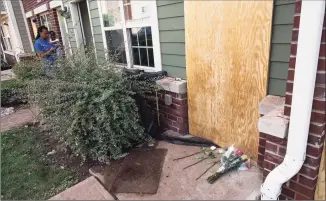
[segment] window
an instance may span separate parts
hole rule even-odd
[[[52,30],[50,18],[50,16],[47,12],[47,14],[44,14],[40,15],[40,24],[47,27],[49,30]]]
[[[102,22],[102,26],[105,33],[105,46],[109,53],[115,53],[117,62],[125,65],[130,68],[133,67],[157,70],[161,70],[161,63],[159,42],[156,1],[152,0],[151,1],[137,0],[102,0],[98,2],[101,12]]]
[[[9,29],[8,24],[3,24],[1,27],[1,42],[4,50],[10,51],[12,50],[12,46],[10,38]]]

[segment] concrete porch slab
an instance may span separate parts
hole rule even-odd
[[[143,194],[143,195],[132,193],[122,193],[116,194],[119,200],[198,200],[246,200],[254,192],[259,189],[262,182],[262,175],[258,168],[253,166],[250,170],[234,172],[227,174],[213,184],[210,184],[206,181],[207,177],[214,173],[218,169],[219,165],[215,166],[198,180],[195,179],[211,165],[207,163],[215,160],[205,161],[183,171],[183,167],[184,167],[197,161],[196,156],[191,157],[177,161],[173,161],[173,159],[193,153],[197,152],[201,149],[199,147],[176,145],[161,141],[158,146],[158,148],[163,148],[168,149],[164,164],[158,191],[155,195]]]
[[[104,188],[96,179],[96,178],[92,176],[68,189],[53,197],[48,200],[115,200]]]

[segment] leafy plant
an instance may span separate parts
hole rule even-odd
[[[55,63],[56,71],[52,79],[36,79],[30,82],[29,87],[31,101],[39,105],[41,109],[41,113],[45,119],[56,132],[61,140],[70,146],[70,147],[76,155],[81,155],[85,158],[91,158],[105,162],[109,159],[116,158],[123,153],[135,143],[140,142],[144,137],[144,129],[140,123],[138,109],[133,98],[136,89],[144,94],[148,93],[154,89],[149,83],[130,79],[124,75],[123,71],[115,66],[113,61],[109,61],[100,65],[95,61],[93,51],[85,54],[81,53],[60,60]]]
[[[30,80],[35,79],[39,77],[44,75],[44,73],[42,69],[43,65],[44,64],[37,59],[29,59],[31,60],[27,60],[21,61],[14,66],[13,69],[14,74],[16,75],[18,79],[25,80]]]

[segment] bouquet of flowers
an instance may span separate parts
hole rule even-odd
[[[228,149],[223,155],[221,159],[221,165],[217,172],[209,177],[208,177],[207,181],[211,184],[212,184],[217,180],[224,174],[230,171],[237,169],[241,166],[248,160],[248,156],[243,154],[243,152],[235,148],[234,145],[233,145],[228,148]]]

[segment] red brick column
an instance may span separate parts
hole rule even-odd
[[[54,31],[56,35],[56,36],[59,40],[61,45],[63,45],[62,37],[60,29],[60,27],[58,19],[57,10],[55,9],[53,9],[49,11],[50,15],[50,22],[52,27],[52,31]]]
[[[263,166],[265,153],[266,139],[266,134],[265,134],[261,132],[260,132],[259,136],[259,140],[258,155],[258,159],[257,164],[260,169],[261,169],[265,168]]]
[[[34,33],[32,25],[33,21],[32,23],[31,18],[27,18],[27,21],[28,27],[32,41],[36,40],[35,39]]]
[[[159,99],[159,105],[160,121],[161,125],[164,130],[172,130],[180,134],[184,135],[189,133],[188,114],[188,108],[187,95],[186,93],[182,94],[179,94],[167,91],[164,91],[159,94],[160,101]],[[165,105],[164,101],[164,97],[165,93],[172,96],[172,104],[168,106],[169,105]]]
[[[325,76],[325,37],[326,32],[325,29],[325,23],[326,19],[324,19],[323,37],[321,43],[320,54],[314,95],[313,108],[311,115],[308,143],[306,151],[307,156],[303,166],[297,175],[296,175],[289,181],[283,185],[280,199],[292,199],[301,200],[303,199],[310,200],[314,199],[314,195],[316,187],[320,163],[323,150],[323,144],[325,140],[325,108],[326,101],[325,100],[325,83],[326,85]],[[263,161],[262,167],[264,168],[264,179],[268,174],[268,173],[283,161],[286,151],[287,139],[283,139],[271,136],[272,135],[265,135],[265,148],[263,157],[260,155],[259,163],[261,164],[261,158]],[[301,0],[297,0],[294,19],[294,26],[292,36],[291,54],[289,67],[284,110],[284,115],[288,117],[290,116],[291,108],[292,95],[294,75],[295,73],[295,65],[299,27],[301,6]]]

